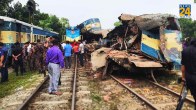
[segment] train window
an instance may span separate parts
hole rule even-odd
[[[4,22],[4,20],[2,19],[0,19],[0,26],[2,26],[3,26]],[[0,28],[1,28],[2,27],[0,27]]]
[[[12,23],[10,22],[4,22],[3,29],[4,30],[11,30],[11,27]]]
[[[179,25],[177,23],[177,19],[174,18],[174,17],[170,17],[166,19],[168,20],[167,23],[168,24],[166,28],[166,29],[171,30],[180,30]]]
[[[31,39],[30,34],[27,34],[27,41],[31,41]]]
[[[26,32],[26,26],[22,25],[21,27],[21,31],[24,32]]]
[[[38,41],[37,40],[37,35],[34,35],[34,42]]]
[[[94,21],[95,22],[100,22],[99,19],[95,18]]]

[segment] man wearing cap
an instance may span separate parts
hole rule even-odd
[[[48,67],[48,71],[50,79],[48,91],[49,91],[49,94],[61,95],[63,93],[59,92],[58,93],[57,87],[58,89],[58,83],[60,75],[60,68],[64,68],[64,59],[62,51],[60,50],[58,46],[58,42],[57,40],[53,40],[52,42],[53,46],[47,50],[46,57],[46,63]]]

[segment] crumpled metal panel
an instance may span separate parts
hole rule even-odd
[[[129,63],[133,63],[136,67],[145,68],[160,68],[164,66],[159,62],[158,62],[151,60],[148,59],[143,56],[132,54],[134,55],[132,55],[128,57]]]

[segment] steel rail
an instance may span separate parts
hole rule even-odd
[[[179,97],[180,95],[180,94],[172,90],[161,85],[157,83],[150,81],[148,81],[156,86],[160,87],[160,88],[165,90]],[[185,100],[186,101],[194,105],[195,104],[194,100],[191,99],[186,97]]]
[[[111,77],[125,88],[130,92],[137,96],[139,98],[143,101],[154,110],[158,110],[158,108],[153,104],[143,97],[137,93],[129,87],[124,84],[119,80],[113,76],[111,75],[110,74]]]
[[[74,74],[73,86],[72,97],[72,101],[71,110],[75,110],[76,96],[76,80],[77,66],[77,54],[74,60],[75,60]]]
[[[45,78],[37,87],[33,92],[32,94],[28,96],[26,100],[24,101],[22,105],[19,106],[17,110],[26,110],[27,105],[28,105],[33,98],[41,88],[45,82],[49,79],[49,78],[48,74]]]

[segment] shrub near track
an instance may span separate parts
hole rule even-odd
[[[9,76],[9,80],[8,82],[0,83],[0,98],[2,98],[15,92],[19,90],[21,90],[25,88],[29,88],[33,82],[34,82],[40,78],[37,78],[42,76],[43,77],[41,74],[37,74],[36,72],[27,72],[25,75],[21,76],[20,75],[18,76],[15,75],[15,73],[10,73]]]

